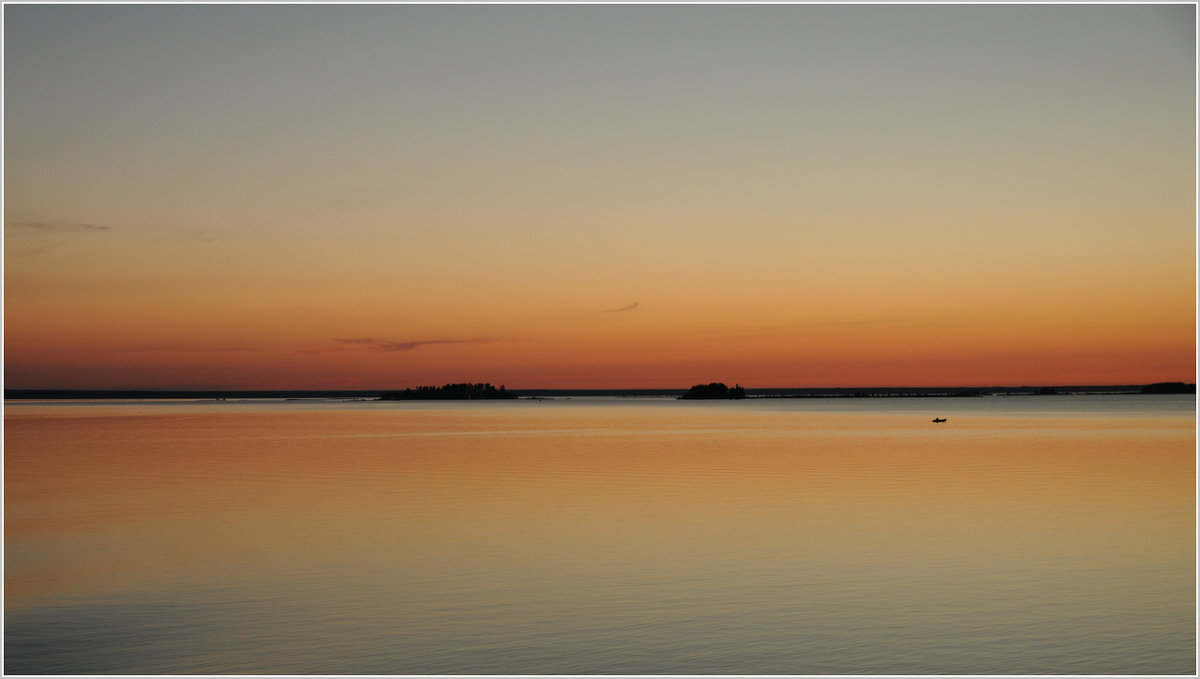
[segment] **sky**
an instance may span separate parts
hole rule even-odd
[[[94,5],[4,5],[4,379],[6,388],[384,389],[468,381],[522,388],[681,388],[713,380],[753,387],[1078,385],[1196,380],[1196,21],[1194,5]]]

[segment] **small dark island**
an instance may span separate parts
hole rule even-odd
[[[409,388],[402,391],[393,391],[384,393],[379,400],[389,401],[410,400],[464,400],[487,399],[513,399],[518,398],[513,394],[508,392],[503,384],[498,389],[489,383],[456,383],[444,385],[440,387],[430,386],[420,386],[415,389]]]
[[[739,385],[735,385],[732,389],[723,383],[715,382],[714,383],[694,385],[684,394],[679,398],[684,399],[742,399],[746,398],[745,389]]]
[[[1141,391],[1142,394],[1196,394],[1196,384],[1192,383],[1174,382],[1166,382],[1164,383],[1156,383],[1145,386]]]

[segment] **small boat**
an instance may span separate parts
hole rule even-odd
[[[942,423],[947,421],[946,418],[935,418],[931,421],[934,423]]]

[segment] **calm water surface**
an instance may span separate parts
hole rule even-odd
[[[1060,396],[959,399],[825,399],[695,402],[649,399],[586,399],[481,403],[275,402],[6,403],[5,409],[4,668],[7,673],[633,674],[637,673],[872,674],[1193,674],[1196,669],[1195,398],[1190,396]]]

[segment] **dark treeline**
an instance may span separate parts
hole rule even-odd
[[[1087,394],[1145,394],[1196,393],[1195,383],[1172,382],[1143,385],[976,387],[883,387],[861,388],[743,388],[746,398],[823,398],[948,397],[988,395]],[[378,399],[387,394],[405,394],[402,390],[226,390],[208,389],[186,390],[76,390],[50,389],[5,389],[4,398],[14,400],[86,400],[90,399],[143,400],[166,399]],[[495,392],[504,391],[504,398],[639,397],[662,397],[679,398],[685,389],[506,389],[502,387]],[[423,387],[438,390],[446,387]]]
[[[1166,382],[1147,385],[1140,392],[1144,394],[1193,394],[1197,393],[1196,384],[1192,383],[1174,382]]]
[[[715,382],[714,383],[694,385],[679,398],[684,399],[743,399],[747,397],[745,389],[738,384],[732,389],[723,383]]]
[[[909,398],[932,397],[970,397],[993,396],[1110,394],[1142,394],[1142,385],[1097,385],[1093,386],[1066,386],[1048,387],[1044,386],[954,387],[884,387],[862,388],[776,388],[747,390],[750,398],[878,398],[901,397]]]
[[[138,400],[223,399],[303,399],[372,398],[377,398],[387,390],[253,390],[209,389],[181,390],[177,389],[151,390],[86,390],[64,389],[5,389],[3,398],[21,400],[79,400],[102,399]]]
[[[509,393],[503,384],[498,389],[489,383],[456,383],[444,385],[440,387],[428,386],[420,386],[415,389],[409,388],[402,391],[391,391],[381,395],[380,400],[390,401],[405,400],[462,400],[485,399],[515,399],[516,395]]]

